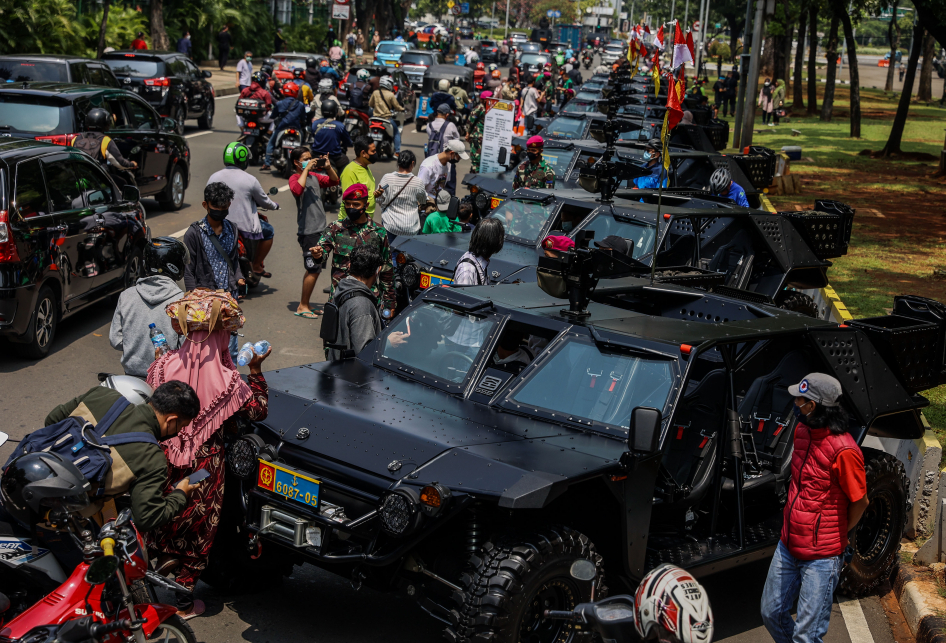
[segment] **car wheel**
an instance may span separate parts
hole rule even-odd
[[[542,618],[544,610],[571,610],[579,604],[591,600],[592,583],[575,581],[569,574],[570,567],[578,559],[592,560],[598,573],[593,581],[595,599],[607,597],[601,557],[587,537],[567,527],[551,527],[525,538],[508,538],[496,543],[487,543],[470,558],[468,568],[459,581],[463,591],[454,593],[456,608],[451,611],[451,623],[446,632],[446,639],[453,641],[474,640],[495,643],[517,643],[524,640],[533,643],[570,643],[578,638],[578,633],[566,622]]]
[[[779,308],[800,313],[814,318],[819,318],[819,310],[816,302],[807,294],[793,290],[785,290],[780,293],[776,300],[776,304]]]
[[[854,552],[853,558],[842,570],[838,587],[840,593],[855,597],[871,593],[888,578],[897,562],[901,539],[908,515],[912,508],[908,495],[910,485],[903,463],[892,454],[865,450],[868,506],[854,530],[850,544]]]
[[[215,109],[215,104],[213,100],[210,100],[204,114],[198,119],[198,124],[201,129],[208,130],[212,129]]]
[[[179,135],[183,136],[185,132],[186,108],[183,106],[178,106],[175,112],[174,118],[176,122],[175,132]]]
[[[17,350],[22,356],[32,359],[41,359],[47,356],[50,351],[56,332],[58,324],[58,304],[53,289],[44,285],[40,290],[27,333],[28,341],[21,344],[16,344]]]
[[[164,209],[173,211],[180,210],[184,205],[185,183],[183,169],[176,164],[172,169],[167,187],[158,199]]]
[[[143,254],[141,248],[135,248],[131,253],[126,264],[123,281],[123,289],[127,289],[132,287],[136,284],[138,279],[143,275]]]

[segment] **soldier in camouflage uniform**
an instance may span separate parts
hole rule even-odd
[[[386,230],[372,221],[367,215],[368,187],[359,183],[349,187],[342,196],[347,216],[330,224],[321,235],[317,246],[310,249],[313,258],[318,261],[329,252],[333,253],[331,277],[332,283],[331,298],[334,294],[340,280],[348,274],[349,270],[351,253],[356,246],[373,245],[381,255],[382,265],[379,277],[370,289],[378,298],[378,303],[393,314],[396,306],[393,266],[388,238]],[[381,196],[378,190],[375,197]]]
[[[528,159],[518,166],[513,182],[513,189],[522,188],[538,189],[547,188],[554,189],[555,176],[554,171],[550,165],[541,158],[544,147],[544,139],[540,136],[533,136],[527,140]]]
[[[468,119],[468,127],[467,140],[470,145],[470,152],[472,171],[479,172],[486,109],[481,101],[473,108]],[[492,92],[485,90],[480,95],[480,99],[492,97]]]

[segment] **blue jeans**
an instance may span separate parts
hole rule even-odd
[[[271,165],[272,161],[272,157],[275,150],[275,144],[278,132],[274,131],[271,135],[266,147],[265,154],[264,164],[267,166]]]
[[[260,222],[262,234],[262,240],[270,240],[274,238],[274,230],[273,226],[266,221],[260,219]]]
[[[235,366],[236,361],[239,351],[239,338],[237,334],[231,332],[229,342],[228,350]]]
[[[394,134],[393,137],[394,151],[395,155],[399,154],[401,146],[401,132],[395,119],[392,117],[390,120],[391,126],[392,124]]]
[[[834,593],[842,565],[842,555],[814,560],[801,560],[794,558],[780,541],[771,563],[762,595],[761,614],[766,628],[776,643],[820,643],[828,630]],[[792,620],[791,609],[796,598],[798,599],[797,620]]]

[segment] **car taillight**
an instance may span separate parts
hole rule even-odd
[[[70,146],[78,135],[79,134],[62,134],[64,135],[43,136],[35,137],[35,140],[64,146]]]
[[[170,79],[166,77],[158,77],[160,78],[145,79],[144,82],[145,85],[151,87],[170,87]]]
[[[287,134],[297,134],[297,131],[294,129],[288,129],[287,132]]]
[[[20,260],[13,237],[13,233],[8,222],[8,211],[0,211],[0,263],[4,263],[19,262]]]

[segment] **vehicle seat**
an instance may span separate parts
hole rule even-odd
[[[724,368],[710,371],[698,382],[691,381],[674,415],[664,459],[664,468],[679,485],[701,486],[693,484],[706,469],[708,456],[713,450],[715,441],[722,432],[725,406],[727,382]]]
[[[684,235],[679,237],[671,243],[670,247],[658,253],[658,267],[673,267],[690,265],[692,262],[695,243],[695,237],[691,235]]]
[[[798,383],[808,372],[808,364],[803,351],[792,351],[783,357],[776,368],[770,373],[758,378],[751,384],[739,406],[738,410],[743,429],[751,434],[755,449],[761,454],[772,456],[783,436],[785,427],[791,424],[793,398],[788,392],[788,386]]]

